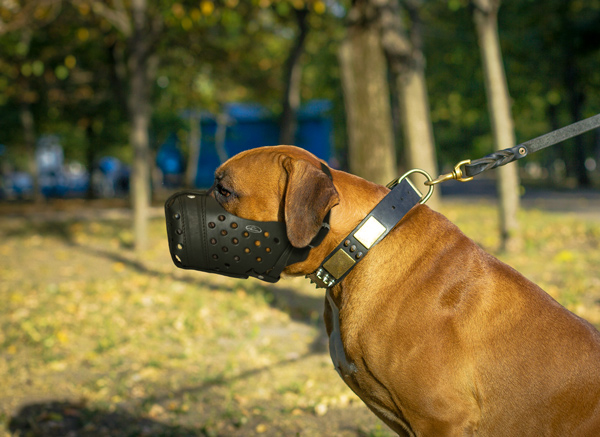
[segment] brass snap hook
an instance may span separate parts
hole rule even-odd
[[[466,182],[471,181],[474,177],[463,177],[463,172],[460,166],[466,165],[472,162],[469,160],[464,160],[457,163],[452,172],[440,176],[434,180],[425,181],[425,185],[431,186],[453,179],[457,180],[461,182]]]

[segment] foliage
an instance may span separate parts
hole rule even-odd
[[[39,133],[58,132],[70,137],[79,138],[87,133],[94,135],[94,144],[79,144],[79,149],[67,147],[67,157],[82,159],[85,147],[122,146],[127,143],[125,106],[126,97],[121,78],[128,66],[122,62],[129,48],[124,37],[127,32],[127,12],[119,8],[120,2],[79,1],[63,3],[59,14],[39,27],[19,28],[0,36],[0,45],[10,48],[0,56],[0,65],[5,66],[0,74],[0,121],[3,134],[0,141],[15,149],[22,141],[17,113],[23,99],[34,106]],[[242,100],[258,101],[278,111],[283,86],[281,68],[293,39],[294,31],[291,10],[305,6],[303,1],[280,1],[240,2],[236,0],[221,1],[183,2],[164,1],[149,11],[153,22],[159,21],[157,39],[153,47],[160,59],[154,91],[154,131],[155,145],[160,144],[179,125],[175,120],[183,110],[196,107],[217,111],[224,103]],[[308,83],[303,92],[306,98],[336,95],[330,92],[313,94],[313,83],[320,81],[321,75],[314,72],[314,65],[322,58],[320,49],[329,47],[326,53],[331,54],[331,45],[323,41],[311,45],[311,67],[307,68]],[[309,1],[311,26],[325,30],[329,23],[323,18],[327,8],[321,1]],[[14,86],[22,81],[31,90],[27,95]],[[19,40],[23,34],[32,35],[26,47]],[[8,7],[3,10],[8,23],[12,17]]]
[[[151,17],[160,23],[158,37],[153,46],[159,58],[153,96],[153,143],[156,148],[172,130],[185,137],[185,127],[177,119],[183,109],[200,108],[218,112],[223,104],[233,101],[258,101],[278,113],[283,89],[283,66],[296,31],[292,10],[308,4],[310,29],[303,59],[302,99],[325,98],[333,99],[337,149],[345,149],[344,115],[337,54],[344,31],[344,18],[349,1],[291,0],[234,0],[172,1],[152,2]],[[116,9],[123,2],[80,0],[72,2],[32,0],[28,2],[3,2],[0,11],[0,140],[16,158],[24,141],[18,112],[23,104],[30,104],[34,112],[38,134],[59,132],[65,140],[68,159],[84,159],[90,146],[95,153],[116,153],[128,143],[124,93],[116,80],[120,74],[118,61],[128,49],[122,31],[98,11],[103,7]],[[600,112],[600,52],[596,43],[599,26],[600,6],[597,1],[568,0],[505,0],[500,8],[499,27],[518,139],[523,141],[574,121],[573,99],[578,98],[580,118]],[[447,2],[423,2],[422,14],[429,96],[440,162],[451,163],[467,157],[476,158],[491,152],[492,144],[477,45],[468,0],[454,0]],[[573,170],[574,143],[567,143],[561,152],[543,152],[528,159],[547,163],[561,156]],[[598,155],[593,134],[584,137],[585,157]]]
[[[575,122],[570,94],[572,88],[580,89],[582,96],[579,119],[599,113],[600,85],[598,71],[600,52],[595,33],[600,27],[600,6],[598,2],[529,0],[525,1],[503,1],[499,13],[499,30],[509,89],[513,100],[513,112],[518,143]],[[428,65],[428,81],[435,133],[441,160],[455,162],[467,157],[474,158],[490,153],[492,146],[479,55],[468,0],[456,0],[448,2],[425,2],[425,9],[428,13],[425,42]],[[568,160],[574,155],[572,143],[562,146],[567,152],[562,154],[556,149],[539,153],[528,158],[546,163],[555,157],[561,157]],[[596,156],[593,133],[585,137],[586,156]],[[568,65],[576,67],[577,76],[567,76]],[[573,48],[565,47],[566,41],[573,41]]]

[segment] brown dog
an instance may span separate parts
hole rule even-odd
[[[415,206],[385,238],[329,293],[331,300],[325,299],[325,320],[332,351],[332,358],[342,378],[380,419],[402,436],[600,436],[600,334],[596,329],[558,304],[545,292],[511,268],[486,253],[444,217],[423,205]],[[307,260],[291,265],[284,272],[290,275],[309,275],[387,193],[388,189],[344,172],[331,170],[333,181],[321,170],[321,162],[308,152],[288,145],[249,150],[230,159],[216,171],[214,197],[227,211],[241,217],[261,221],[285,221],[289,240],[296,247],[305,247],[316,234],[326,213],[331,210],[331,230],[322,244],[311,250]]]

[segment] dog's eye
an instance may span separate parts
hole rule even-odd
[[[216,188],[217,188],[218,193],[225,197],[229,197],[231,194],[231,192],[224,188],[221,184],[217,184]]]

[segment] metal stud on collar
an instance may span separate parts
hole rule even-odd
[[[434,187],[432,183],[432,177],[424,170],[416,168],[407,172],[399,178],[394,180],[387,184],[387,188],[391,189],[400,183],[405,179],[409,182],[412,187],[422,196],[419,203],[423,204],[427,202],[433,193]],[[407,179],[409,175],[414,173],[419,173],[425,176],[427,180],[424,184],[428,186],[428,192],[423,196],[419,190],[413,184],[410,179]]]

